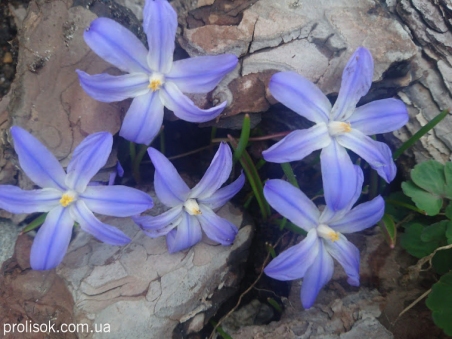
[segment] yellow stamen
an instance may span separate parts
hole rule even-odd
[[[191,215],[198,215],[202,214],[202,213],[196,200],[194,199],[188,199],[184,204],[185,210]]]
[[[148,88],[149,88],[153,91],[155,91],[159,90],[162,84],[162,82],[158,79],[151,79],[149,83]]]
[[[328,124],[328,129],[331,136],[333,136],[351,132],[352,128],[350,122],[333,121]]]
[[[74,201],[74,196],[73,196],[69,194],[65,193],[66,194],[63,194],[60,200],[60,204],[64,207],[66,207],[71,203]]]
[[[317,228],[317,232],[319,236],[325,239],[330,240],[333,242],[338,241],[340,237],[339,238],[340,233],[335,231],[330,227],[329,226],[324,224],[320,224]]]

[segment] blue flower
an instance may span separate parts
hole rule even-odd
[[[173,62],[177,24],[177,14],[166,0],[147,0],[145,4],[143,28],[147,36],[149,51],[134,34],[113,20],[106,18],[99,18],[93,21],[84,34],[85,41],[95,53],[127,74],[118,76],[114,76],[107,74],[89,75],[81,70],[77,70],[82,88],[97,101],[108,102],[120,101],[129,98],[134,98],[122,124],[120,135],[126,139],[141,144],[149,144],[158,133],[163,121],[164,106],[171,110],[178,118],[191,122],[206,122],[218,116],[226,106],[227,102],[206,110],[199,109],[184,93],[204,93],[213,90],[225,74],[234,69],[238,62],[237,56],[231,54],[197,57]]]
[[[243,173],[230,185],[220,188],[223,183],[228,179],[232,168],[232,157],[231,150],[226,144],[222,143],[219,148],[205,174],[198,184],[190,190],[174,167],[164,155],[152,148],[147,149],[155,168],[154,185],[156,193],[161,202],[171,209],[156,217],[148,216],[133,217],[133,219],[151,238],[167,235],[167,245],[170,253],[181,251],[194,245],[202,239],[202,230],[208,238],[223,245],[231,245],[238,231],[236,226],[227,220],[218,216],[214,211],[222,206],[236,194],[242,188],[245,179]]]
[[[309,309],[313,304],[320,290],[332,277],[334,268],[333,257],[341,264],[348,276],[348,284],[355,286],[359,286],[359,250],[347,240],[343,233],[351,233],[360,231],[373,225],[380,220],[384,213],[384,200],[379,196],[368,202],[363,203],[351,209],[360,196],[363,179],[362,171],[358,166],[354,166],[358,180],[353,190],[354,194],[343,209],[335,212],[327,205],[321,213],[312,201],[301,191],[285,181],[277,179],[267,181],[264,188],[264,195],[271,206],[290,221],[307,232],[306,238],[298,244],[282,252],[265,268],[264,272],[272,278],[284,281],[303,278],[301,293],[302,306]]]
[[[316,150],[322,149],[320,157],[325,196],[328,206],[334,210],[343,209],[352,196],[357,178],[354,173],[352,162],[345,148],[350,149],[368,162],[372,168],[376,170],[381,177],[388,182],[394,179],[396,170],[391,151],[386,144],[374,140],[367,135],[390,132],[404,126],[408,120],[408,112],[402,101],[392,98],[375,101],[357,108],[355,107],[361,97],[367,93],[372,83],[373,67],[372,56],[367,49],[359,47],[347,63],[342,76],[342,82],[338,97],[333,107],[327,98],[315,84],[293,72],[283,72],[275,74],[270,80],[269,89],[276,99],[300,115],[315,123],[312,128],[294,131],[262,154],[267,161],[280,163],[300,160]]]
[[[43,189],[23,190],[13,185],[0,185],[0,208],[13,213],[49,212],[45,221],[39,230],[32,245],[30,259],[31,267],[36,270],[45,270],[54,268],[61,262],[67,250],[70,241],[74,220],[78,223],[82,229],[103,242],[114,245],[126,245],[130,240],[123,232],[109,225],[103,223],[94,216],[93,212],[112,216],[125,217],[138,214],[153,206],[153,200],[145,193],[129,187],[121,186],[87,186],[90,180],[106,162],[111,151],[113,139],[111,134],[107,132],[100,132],[87,136],[74,151],[72,158],[65,172],[56,158],[32,135],[20,127],[14,126],[10,130],[14,141],[14,146],[22,169],[28,177]]]

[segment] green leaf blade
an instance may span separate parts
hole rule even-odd
[[[433,285],[431,292],[428,297],[426,301],[426,306],[432,311],[433,319],[436,325],[442,329],[447,335],[452,336],[452,272],[449,272],[441,277],[439,281]]]
[[[418,208],[424,211],[427,215],[431,216],[435,216],[439,213],[442,206],[443,201],[441,197],[436,194],[426,191],[416,185],[412,181],[402,182],[402,189],[405,195],[409,196],[413,201]]]

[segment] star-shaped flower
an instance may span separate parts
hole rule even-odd
[[[204,176],[196,186],[190,189],[182,179],[174,167],[164,155],[152,148],[148,148],[149,155],[155,167],[154,185],[156,193],[161,202],[172,209],[156,217],[148,216],[133,217],[134,221],[143,229],[148,236],[155,237],[166,235],[168,250],[172,253],[191,247],[201,240],[203,231],[208,238],[223,245],[231,245],[238,231],[236,226],[227,220],[218,216],[214,211],[222,206],[236,194],[242,188],[245,179],[243,173],[230,185],[220,188],[223,183],[228,179],[232,168],[232,153],[227,144],[222,143],[219,148]]]
[[[81,228],[103,242],[114,245],[126,245],[130,240],[123,232],[112,226],[103,223],[94,216],[93,212],[118,217],[126,217],[138,214],[152,207],[154,201],[146,194],[136,189],[124,186],[108,186],[104,185],[94,186],[88,186],[89,181],[105,164],[111,151],[113,139],[111,134],[107,132],[101,132],[89,135],[75,149],[66,173],[56,158],[32,135],[20,127],[14,126],[10,130],[14,141],[14,146],[22,169],[28,177],[43,189],[23,190],[16,186],[8,185],[0,185],[0,208],[13,213],[49,212],[45,221],[39,230],[32,245],[30,259],[31,267],[36,270],[45,270],[55,268],[62,260],[67,250],[71,237],[74,220],[79,224]]]
[[[85,41],[95,53],[127,74],[118,76],[106,74],[90,75],[77,69],[81,86],[92,97],[99,101],[106,102],[120,101],[129,98],[134,98],[122,124],[120,135],[126,139],[141,144],[149,144],[158,133],[163,121],[164,106],[171,110],[178,118],[191,122],[204,122],[214,119],[223,111],[227,102],[206,110],[199,109],[184,93],[205,93],[213,90],[225,74],[234,69],[238,62],[237,56],[230,54],[211,56],[202,56],[173,62],[177,24],[177,14],[166,0],[146,0],[143,14],[144,18],[143,27],[147,37],[149,51],[134,34],[113,20],[106,18],[99,18],[93,21],[84,34]]]
[[[363,179],[362,170],[357,166],[353,166],[358,178],[357,185],[353,188],[354,196],[347,203],[344,209],[335,212],[327,205],[321,213],[312,201],[301,191],[285,181],[277,179],[267,181],[264,188],[264,195],[271,206],[283,216],[308,233],[305,239],[298,244],[282,252],[266,266],[264,272],[272,278],[284,281],[303,278],[301,293],[301,299],[304,308],[311,308],[320,290],[332,277],[334,268],[333,257],[341,264],[348,276],[348,283],[354,286],[359,286],[359,250],[341,233],[350,233],[357,232],[372,226],[381,219],[384,213],[384,200],[379,196],[368,202],[363,203],[351,209],[360,196]]]
[[[342,82],[338,97],[333,107],[327,98],[316,85],[294,72],[281,72],[272,76],[269,85],[270,92],[276,99],[300,115],[315,123],[312,128],[294,131],[262,153],[266,161],[281,163],[300,160],[316,150],[323,149],[320,156],[325,198],[329,207],[335,210],[343,209],[353,195],[357,177],[353,177],[353,164],[345,149],[350,149],[368,162],[372,168],[376,170],[381,177],[388,182],[394,180],[396,168],[392,158],[392,152],[386,144],[372,139],[368,135],[386,133],[402,127],[408,120],[408,112],[403,102],[393,98],[378,100],[356,108],[357,101],[369,91],[372,82],[373,64],[372,56],[367,49],[359,47],[347,63],[342,76]]]

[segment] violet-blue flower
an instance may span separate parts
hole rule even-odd
[[[205,110],[199,109],[184,93],[205,93],[213,90],[225,74],[234,69],[238,62],[237,56],[230,54],[196,57],[173,62],[177,24],[177,14],[166,0],[145,0],[143,28],[147,36],[149,51],[134,34],[113,20],[106,18],[99,18],[93,21],[84,34],[85,41],[96,54],[124,72],[129,74],[114,76],[107,74],[89,75],[81,70],[77,70],[82,87],[89,95],[99,101],[106,102],[120,101],[129,98],[134,98],[126,114],[119,134],[126,139],[141,144],[149,144],[158,133],[163,121],[164,106],[171,110],[178,118],[191,122],[204,122],[215,119],[223,110],[228,102],[222,103],[215,107]]]
[[[131,240],[122,231],[97,219],[93,212],[111,216],[126,217],[138,214],[153,206],[153,202],[149,195],[136,189],[124,186],[88,186],[90,180],[106,162],[111,151],[113,139],[111,134],[107,132],[94,133],[85,138],[75,149],[66,173],[58,161],[47,148],[28,132],[18,126],[12,126],[11,132],[21,168],[32,181],[42,188],[31,190],[23,190],[16,186],[8,185],[0,185],[0,208],[13,213],[48,212],[45,221],[37,233],[32,246],[30,258],[31,267],[36,270],[45,270],[54,268],[61,262],[67,250],[71,237],[74,220],[78,223],[82,229],[103,242],[114,245],[125,245]]]
[[[198,184],[190,190],[169,160],[156,149],[148,148],[149,155],[155,167],[154,185],[157,196],[161,202],[171,208],[158,216],[142,216],[132,218],[143,229],[148,236],[153,237],[166,236],[168,251],[172,253],[191,247],[200,241],[202,237],[202,231],[210,239],[223,245],[231,245],[238,231],[236,226],[227,220],[218,216],[214,211],[222,206],[229,200],[243,187],[245,179],[243,173],[232,183],[224,187],[220,188],[229,177],[232,167],[232,154],[230,148],[225,143],[221,143],[208,169]]]
[[[358,178],[357,183],[353,189],[355,195],[347,203],[344,209],[335,212],[327,205],[321,213],[313,202],[301,191],[289,183],[278,179],[268,180],[264,188],[264,196],[273,208],[293,223],[307,232],[306,238],[296,245],[282,252],[266,266],[264,272],[272,278],[284,281],[303,278],[301,293],[302,306],[309,309],[313,304],[319,292],[332,277],[334,268],[333,257],[341,264],[348,276],[348,284],[355,286],[359,286],[359,250],[342,234],[357,232],[370,227],[380,220],[384,213],[384,200],[379,196],[370,201],[358,205],[352,209],[360,195],[363,181],[362,170],[357,166],[353,166]]]
[[[394,180],[396,169],[390,148],[384,143],[373,140],[368,135],[390,132],[404,126],[408,119],[407,109],[402,101],[391,98],[374,101],[362,106],[355,108],[361,97],[367,93],[371,86],[373,73],[373,58],[366,48],[360,47],[352,55],[343,72],[341,87],[333,108],[328,99],[315,84],[294,72],[281,72],[272,76],[269,85],[270,92],[276,99],[300,115],[315,123],[312,128],[294,131],[264,152],[263,156],[267,161],[280,163],[300,160],[316,150],[322,149],[320,159],[325,196],[328,206],[334,210],[343,209],[352,196],[357,177],[353,177],[353,164],[345,149],[350,149],[368,162],[372,168],[376,170],[381,177],[388,182]]]

